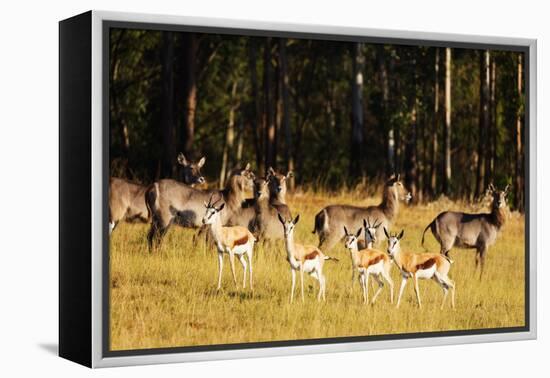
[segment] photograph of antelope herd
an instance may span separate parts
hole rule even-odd
[[[116,351],[333,339],[368,340],[371,336],[429,334],[518,328],[526,325],[526,185],[525,53],[506,48],[391,44],[345,38],[258,36],[251,34],[164,31],[133,28],[110,28],[108,49],[109,143],[108,349]]]

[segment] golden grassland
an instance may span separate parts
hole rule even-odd
[[[351,262],[347,251],[340,243],[329,255],[339,258],[339,262],[326,261],[324,270],[327,280],[327,301],[317,303],[318,282],[306,275],[305,282],[306,303],[300,301],[298,281],[294,304],[289,304],[290,274],[283,243],[265,247],[259,243],[254,250],[254,292],[233,286],[227,255],[225,259],[222,290],[216,291],[217,255],[213,246],[207,247],[203,241],[194,246],[191,239],[195,231],[173,226],[165,238],[160,253],[148,254],[146,242],[147,224],[120,224],[112,235],[110,247],[110,320],[111,350],[118,350],[339,337],[524,326],[525,301],[524,216],[513,212],[502,230],[497,242],[488,252],[483,282],[474,273],[474,251],[455,249],[450,253],[454,260],[449,276],[456,281],[456,309],[451,309],[449,300],[444,310],[439,310],[443,292],[434,281],[419,281],[423,307],[419,309],[416,304],[412,282],[408,282],[399,310],[390,304],[389,289],[385,286],[374,306],[363,304],[358,282],[351,283]],[[367,205],[379,202],[379,198],[361,198],[356,192],[337,195],[307,193],[297,193],[288,197],[289,207],[302,217],[296,229],[296,241],[317,244],[317,236],[312,233],[314,215],[324,206],[334,202]],[[426,205],[402,206],[393,230],[404,228],[403,251],[422,252],[420,244],[422,230],[439,212],[448,209],[477,211],[463,204],[442,200]],[[429,231],[426,235],[426,248],[437,253],[439,246]],[[400,282],[398,271],[394,266],[392,272],[396,298]],[[243,269],[236,259],[237,281],[241,283]],[[369,293],[371,299],[374,292],[372,284]],[[378,247],[386,250],[385,242]]]

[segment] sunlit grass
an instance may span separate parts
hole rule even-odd
[[[524,326],[525,281],[524,272],[524,217],[514,213],[509,218],[496,243],[488,252],[485,275],[482,283],[474,272],[474,251],[454,249],[451,255],[455,260],[449,275],[457,284],[457,305],[455,311],[448,306],[440,310],[441,290],[433,281],[420,281],[423,309],[417,309],[412,282],[408,284],[399,310],[389,303],[389,292],[386,285],[375,306],[363,305],[358,282],[351,291],[351,265],[348,253],[340,243],[333,251],[324,252],[341,260],[337,263],[330,261],[324,265],[327,279],[327,302],[316,302],[317,282],[306,276],[306,302],[301,303],[298,289],[293,304],[289,304],[290,274],[283,243],[265,247],[257,245],[254,252],[254,293],[247,289],[236,289],[232,281],[227,256],[224,264],[223,288],[219,293],[215,289],[217,274],[217,256],[213,247],[207,247],[202,241],[196,246],[191,245],[194,231],[173,227],[167,234],[160,253],[150,255],[147,250],[146,239],[148,224],[120,224],[111,238],[111,349],[116,350],[249,342],[383,334]],[[308,193],[298,193],[288,198],[290,209],[302,216],[296,231],[296,240],[317,244],[317,236],[311,233],[316,212],[329,203],[374,204],[379,198],[363,198],[358,194],[350,192],[339,196]],[[405,228],[405,236],[402,243],[404,251],[423,251],[420,244],[422,230],[440,211],[448,209],[466,209],[465,205],[442,200],[428,205],[402,207],[393,230]],[[431,251],[438,252],[438,245],[429,231],[426,235],[426,246]],[[400,280],[395,266],[392,271],[396,297]],[[240,263],[236,261],[238,283],[243,278]]]

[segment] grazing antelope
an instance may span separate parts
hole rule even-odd
[[[379,286],[372,299],[372,304],[374,304],[378,296],[384,285],[382,278],[387,282],[390,288],[390,300],[393,304],[393,282],[390,276],[391,265],[391,261],[386,253],[370,248],[358,250],[358,239],[363,229],[359,228],[356,234],[350,234],[344,225],[345,238],[343,243],[350,252],[353,270],[357,270],[359,274],[359,281],[362,288],[364,303],[368,303],[369,299],[368,294],[368,284],[369,274],[373,276]]]
[[[454,309],[455,303],[455,283],[447,276],[451,266],[451,260],[444,255],[437,253],[422,253],[418,254],[401,252],[400,241],[403,238],[404,230],[401,231],[399,235],[389,235],[385,227],[384,232],[388,240],[388,253],[391,257],[400,271],[402,276],[402,280],[397,301],[397,307],[399,307],[401,298],[408,279],[413,278],[415,287],[415,291],[419,307],[421,307],[421,303],[418,284],[418,279],[432,279],[440,285],[444,292],[441,308],[444,306],[449,288],[451,291],[451,305]]]
[[[225,206],[224,202],[216,208],[216,205],[221,199],[212,204],[212,194],[208,203],[204,202],[206,209],[202,222],[205,225],[210,225],[210,231],[217,247],[219,268],[217,290],[221,289],[221,283],[223,267],[223,257],[225,252],[229,255],[230,265],[234,283],[237,287],[234,259],[236,254],[243,267],[243,290],[246,286],[246,282],[247,258],[248,262],[250,287],[253,290],[253,276],[252,259],[254,244],[256,240],[252,234],[246,227],[238,226],[222,226],[221,213]]]
[[[333,260],[338,261],[338,259],[324,255],[319,248],[312,245],[303,245],[294,242],[294,229],[299,220],[299,214],[294,220],[290,219],[285,221],[279,213],[278,218],[283,227],[285,240],[285,246],[287,254],[287,259],[290,265],[292,281],[291,286],[290,301],[292,304],[295,286],[296,271],[300,271],[301,287],[301,291],[302,303],[304,300],[304,273],[308,273],[319,281],[319,286],[318,301],[326,299],[326,280],[323,271],[324,260]]]
[[[455,246],[459,248],[466,248],[476,249],[476,271],[479,264],[480,266],[480,279],[482,278],[484,267],[485,258],[488,248],[495,243],[499,232],[505,223],[506,219],[507,208],[506,197],[508,193],[509,185],[502,191],[496,190],[492,184],[487,188],[492,196],[492,209],[491,213],[470,214],[468,213],[447,211],[439,214],[424,230],[422,237],[422,245],[424,245],[424,235],[429,228],[441,247],[440,253],[448,256],[450,250]]]
[[[268,180],[262,178],[258,178],[254,182],[256,202],[254,207],[255,211],[254,230],[255,233],[262,242],[268,240],[284,239],[284,233],[279,224],[278,217],[279,213],[284,219],[291,219],[290,211],[287,205],[276,200],[272,202],[270,198],[272,198]]]
[[[383,227],[389,227],[398,215],[400,201],[408,202],[412,197],[400,180],[400,174],[389,179],[384,186],[382,202],[379,205],[366,207],[361,207],[349,205],[330,205],[321,210],[315,217],[315,221],[313,233],[317,233],[319,237],[319,248],[330,251],[338,241],[342,239],[341,231],[344,225],[354,229],[361,227],[363,219],[370,217],[379,219]],[[385,239],[381,229],[377,229],[376,240],[379,242]]]
[[[149,252],[159,246],[163,237],[172,223],[183,227],[196,228],[203,226],[201,219],[204,210],[203,204],[214,194],[222,197],[225,204],[225,210],[221,217],[222,225],[226,224],[228,219],[234,211],[238,211],[242,205],[245,193],[251,185],[254,176],[248,163],[244,169],[234,170],[228,181],[225,190],[200,190],[174,180],[167,179],[158,181],[149,187],[146,193],[146,203],[152,215],[151,227],[148,236]]]
[[[111,177],[109,189],[109,232],[111,233],[122,219],[131,223],[137,221],[146,223],[150,220],[150,215],[145,200],[145,194],[148,188],[145,186],[135,184],[121,178]],[[178,162],[182,168],[183,182],[188,185],[203,184],[205,180],[200,171],[205,162],[205,156],[195,163],[187,160],[181,152],[178,156]]]

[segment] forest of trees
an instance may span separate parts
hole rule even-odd
[[[297,185],[336,190],[345,184],[351,186],[364,180],[379,182],[392,172],[401,172],[416,201],[425,201],[444,194],[454,198],[477,199],[491,182],[498,186],[512,184],[511,205],[523,211],[525,166],[524,77],[523,52],[359,43],[315,40],[115,29],[110,33],[110,142],[111,174],[144,183],[167,177],[178,178],[177,154],[181,151],[192,160],[207,156],[204,172],[210,182],[222,186],[229,170],[240,162],[250,161],[262,175],[267,167],[294,171]]]

